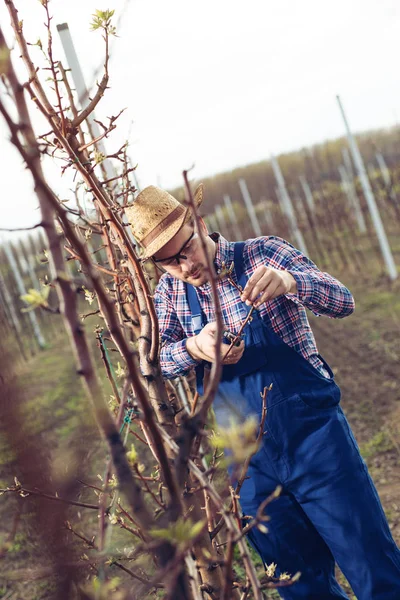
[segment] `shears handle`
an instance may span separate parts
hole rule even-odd
[[[236,339],[234,346],[240,346],[241,341],[241,337],[239,335],[238,339],[236,335],[228,330],[223,331],[223,342],[229,345]]]

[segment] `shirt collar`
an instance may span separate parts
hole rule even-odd
[[[219,233],[215,232],[210,235],[211,239],[216,243],[216,252],[214,260],[214,266],[217,274],[219,274],[224,267],[229,267],[229,266],[233,259],[232,246],[233,244],[227,240]]]

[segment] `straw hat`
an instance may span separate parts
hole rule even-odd
[[[127,207],[125,210],[133,235],[143,248],[142,258],[149,258],[157,252],[176,235],[192,215],[192,211],[179,202],[169,193],[155,186],[149,186],[142,190],[138,195],[131,206]],[[203,184],[200,184],[196,190],[194,200],[196,207],[200,207],[203,197]]]

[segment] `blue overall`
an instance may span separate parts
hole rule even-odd
[[[261,418],[262,401],[260,395],[265,386],[273,386],[267,397],[267,415],[262,446],[252,459],[240,496],[240,502],[244,515],[254,516],[259,505],[280,484],[283,488],[282,495],[268,506],[268,534],[252,529],[250,540],[265,564],[278,563],[277,572],[302,573],[300,580],[292,586],[279,589],[281,597],[288,600],[323,600],[348,598],[335,579],[335,560],[348,580],[358,600],[400,600],[400,553],[392,537],[378,496],[344,414],[339,406],[340,392],[329,366],[323,361],[329,376],[325,377],[304,358],[280,339],[254,310],[254,318],[245,329],[245,351],[238,364],[225,366],[214,405],[217,423],[226,423],[226,414],[233,411],[245,417],[251,414]],[[187,284],[187,294],[195,333],[199,333],[205,322],[195,288]],[[242,265],[243,243],[236,243],[234,255],[236,279],[243,288],[246,282]],[[201,393],[204,364],[197,368],[198,388]]]

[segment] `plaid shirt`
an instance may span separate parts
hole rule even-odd
[[[258,266],[263,265],[290,272],[297,282],[297,293],[283,295],[261,305],[259,310],[262,320],[287,344],[297,351],[323,374],[326,375],[323,364],[319,358],[314,336],[308,321],[305,308],[310,309],[315,315],[326,315],[332,318],[342,318],[352,313],[354,309],[354,300],[348,289],[334,277],[319,270],[314,263],[289,243],[279,237],[269,236],[246,240],[243,253],[243,263],[245,275],[249,278]],[[185,374],[199,363],[190,356],[186,349],[186,338],[194,335],[191,318],[191,314],[187,301],[184,283],[168,274],[163,274],[155,291],[155,306],[159,321],[161,340],[161,353],[160,358],[163,375],[170,378]],[[239,293],[225,276],[217,284],[224,326],[232,332],[237,333],[247,314]],[[231,265],[234,257],[234,243],[228,241],[219,234],[212,234],[213,239],[217,242],[216,254],[214,262],[217,273],[226,265]],[[215,321],[215,313],[212,305],[211,286],[209,282],[197,288],[198,297],[207,322]],[[237,283],[234,270],[231,277]]]

